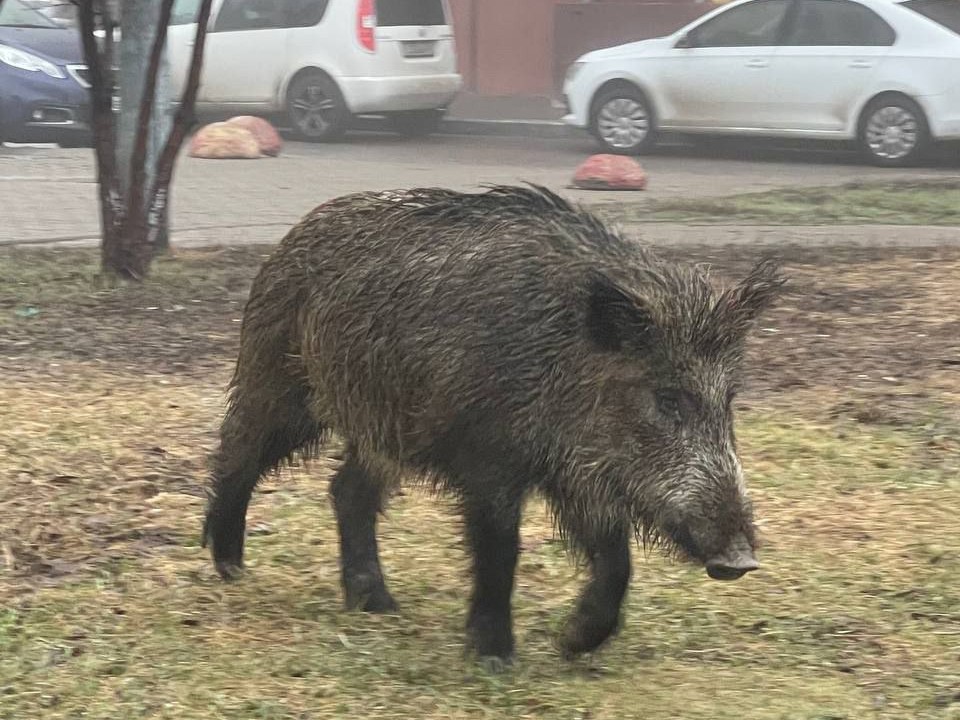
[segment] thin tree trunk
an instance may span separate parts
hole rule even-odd
[[[127,170],[121,174],[121,186],[126,198],[132,190],[132,165],[134,148],[139,127],[138,119],[145,79],[148,71],[147,61],[160,19],[161,6],[157,0],[126,0],[121,9],[121,39],[119,47],[119,84],[121,103],[117,151],[119,168]],[[143,203],[147,205],[148,200],[146,196],[155,180],[157,159],[170,132],[172,117],[169,68],[165,49],[161,56],[156,87],[153,116],[150,123],[146,157],[146,177],[149,185],[138,190],[144,194]],[[158,234],[153,251],[161,251],[169,248],[169,206],[155,221],[158,226]]]
[[[164,55],[158,79],[157,98],[165,98],[165,103],[157,111],[152,125],[157,131],[151,135],[151,142],[148,152],[148,160],[150,164],[149,177],[155,181],[157,164],[165,142],[172,132],[174,111],[170,99],[172,95],[172,89],[169,63]],[[161,253],[170,250],[170,227],[169,220],[171,213],[170,199],[168,195],[167,202],[156,220],[157,234],[153,244],[155,252]]]
[[[113,30],[115,23],[105,0],[78,0],[78,18],[85,57],[91,80],[92,121],[99,190],[102,235],[101,260],[103,267],[123,276],[131,276],[123,241],[124,211],[115,150],[115,123],[112,108],[112,92],[114,83],[113,62]],[[95,34],[98,29],[104,32],[103,43],[99,45]]]
[[[176,157],[195,120],[194,110],[199,87],[208,26],[212,7],[212,0],[202,0],[198,13],[196,33],[187,80],[173,122],[169,138],[158,159],[156,177],[149,207],[150,214],[162,215],[168,207],[169,186],[172,180]],[[169,22],[169,12],[165,21]],[[153,236],[151,242],[156,240]]]
[[[129,146],[129,160],[118,165],[116,121],[111,106],[114,83],[113,36],[117,14],[108,12],[108,0],[76,0],[84,49],[92,85],[94,139],[97,161],[103,238],[101,252],[103,269],[122,278],[139,280],[145,277],[156,249],[166,241],[169,188],[177,155],[191,127],[212,0],[202,0],[197,19],[198,23],[188,80],[171,128],[154,161],[149,163],[151,127],[159,116],[169,111],[162,94],[158,95],[158,86],[163,80],[161,69],[168,27],[174,0],[141,0],[137,5],[155,3],[154,33],[148,26],[135,24],[129,31],[143,36],[129,41],[149,50],[137,59],[141,72],[129,71],[135,77],[131,77],[128,99],[134,94],[139,95],[139,104],[126,104],[124,128],[131,119],[133,106],[137,107],[132,137],[126,136],[123,149],[124,156]],[[94,34],[100,29],[105,34],[100,44]]]

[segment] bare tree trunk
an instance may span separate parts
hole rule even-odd
[[[156,117],[158,85],[168,27],[174,0],[152,0],[159,5],[151,38],[143,41],[149,49],[139,91],[139,102],[129,164],[118,165],[116,120],[112,108],[112,94],[115,83],[113,30],[117,27],[117,14],[107,7],[111,0],[75,0],[87,64],[91,72],[94,142],[97,160],[103,238],[101,252],[103,269],[122,278],[140,280],[147,274],[153,256],[164,232],[162,219],[167,215],[169,188],[177,155],[191,127],[212,0],[202,0],[197,19],[197,29],[187,82],[169,133],[156,160],[154,174],[149,171],[147,160],[151,125]],[[98,43],[97,31],[102,31],[103,36]],[[122,179],[128,168],[129,174],[126,182]]]
[[[130,253],[122,238],[123,215],[122,198],[116,161],[114,116],[112,110],[113,68],[113,30],[116,22],[104,0],[78,0],[78,18],[85,57],[90,73],[93,135],[98,177],[102,235],[101,262],[104,268],[112,270],[122,276],[129,276],[131,272],[123,270],[132,264],[124,257]],[[103,42],[98,45],[97,30],[104,32]]]
[[[119,45],[119,75],[120,107],[117,152],[120,169],[131,169],[132,157],[138,129],[138,111],[141,106],[143,90],[150,50],[159,22],[160,3],[156,0],[127,0],[122,4],[120,17],[121,37]],[[146,162],[146,175],[150,184],[155,181],[157,160],[172,127],[172,112],[169,68],[165,49],[161,57],[157,80],[154,112],[149,127]],[[158,233],[153,251],[163,251],[169,247],[169,205],[157,219]],[[131,173],[127,170],[121,174],[121,186],[125,197],[131,192]],[[140,192],[149,193],[150,187],[143,187]],[[144,205],[150,198],[144,197]]]

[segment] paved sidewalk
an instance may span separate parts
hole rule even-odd
[[[929,177],[957,177],[956,168],[890,171],[864,167],[837,159],[827,161],[778,155],[753,160],[721,159],[679,154],[654,155],[641,160],[651,176],[650,190],[641,193],[572,191],[566,188],[576,165],[594,150],[589,142],[443,136],[414,142],[386,135],[358,135],[343,143],[328,145],[289,143],[280,158],[251,161],[205,161],[183,157],[178,164],[173,193],[173,242],[196,244],[272,242],[314,206],[333,197],[354,191],[428,185],[474,190],[482,183],[534,182],[556,189],[581,202],[647,204],[651,199],[708,197],[794,186],[821,186],[865,179],[908,180]],[[0,244],[95,240],[100,234],[93,154],[87,150],[0,148]],[[748,228],[642,225],[638,228],[650,242],[825,242],[834,239],[877,243],[889,240],[930,243],[955,242],[956,228],[860,228]]]

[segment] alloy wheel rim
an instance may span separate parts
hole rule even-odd
[[[641,103],[629,98],[615,98],[606,103],[600,110],[598,114],[598,132],[602,140],[610,146],[620,149],[628,149],[640,145],[648,135],[650,128],[650,120],[648,111]]]
[[[291,103],[293,118],[299,130],[307,135],[321,135],[331,126],[330,114],[335,110],[335,102],[325,94],[321,87],[316,85],[308,85],[295,97]]]
[[[907,156],[915,149],[919,140],[919,121],[913,113],[901,106],[893,105],[880,108],[870,116],[866,126],[866,139],[869,150],[876,157],[888,160],[897,160]]]

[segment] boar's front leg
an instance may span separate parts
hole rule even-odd
[[[514,649],[514,640],[512,628],[511,598],[519,549],[519,526],[521,511],[520,498],[494,503],[488,500],[467,495],[463,500],[467,537],[473,557],[473,571],[474,587],[470,605],[467,626],[468,640],[472,650],[493,670],[500,669],[502,665],[511,661]]]
[[[592,577],[582,594],[575,612],[569,620],[560,641],[561,650],[569,656],[592,651],[597,648],[619,629],[621,618],[621,606],[629,583],[631,572],[630,545],[630,532],[623,529],[612,529],[599,537],[587,540],[583,538],[573,538],[574,542],[581,542],[590,562]]]
[[[389,613],[397,610],[397,605],[386,587],[380,562],[376,532],[377,517],[382,511],[387,484],[373,473],[359,457],[355,447],[351,444],[347,449],[344,463],[331,481],[331,493],[337,519],[340,541],[341,573],[346,609],[377,613]]]

